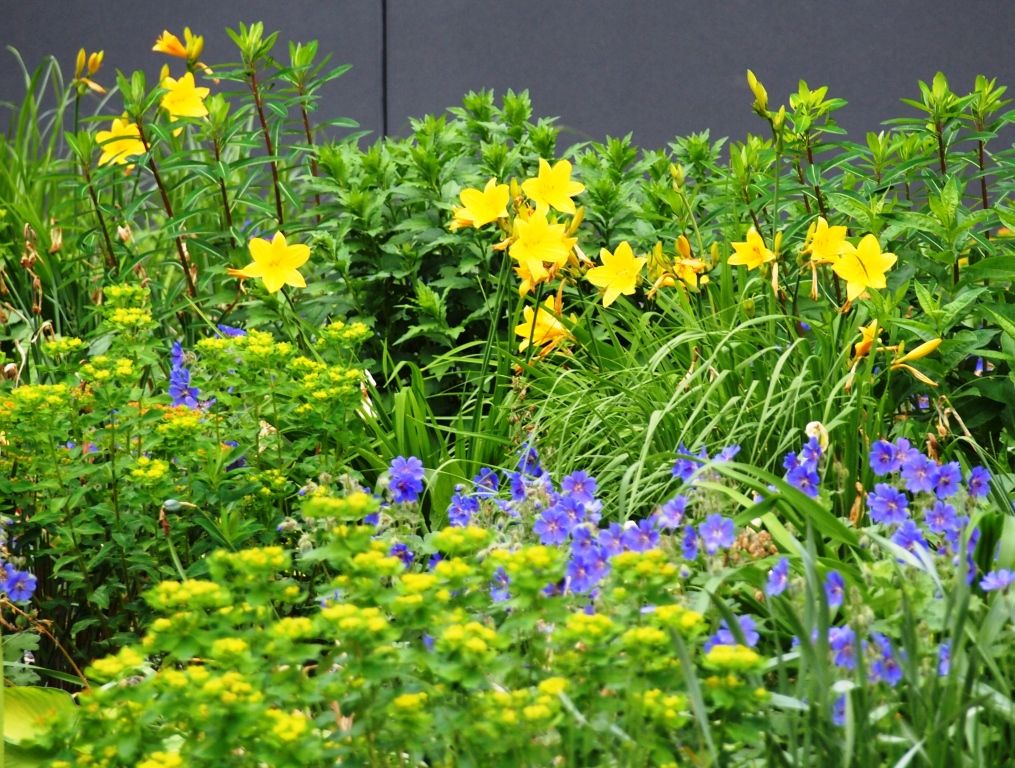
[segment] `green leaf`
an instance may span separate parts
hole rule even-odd
[[[10,744],[19,745],[23,742],[29,742],[46,732],[56,718],[74,716],[75,708],[73,700],[69,693],[60,689],[37,687],[11,687],[4,690],[3,728],[5,741]]]

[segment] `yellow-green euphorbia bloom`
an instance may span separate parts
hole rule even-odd
[[[609,307],[620,294],[629,295],[634,293],[643,267],[648,257],[635,257],[630,245],[627,241],[622,241],[613,253],[603,247],[599,253],[603,265],[589,270],[585,278],[594,285],[604,289],[603,302],[604,307]]]
[[[260,238],[253,238],[248,245],[253,262],[242,269],[228,269],[228,274],[234,277],[262,279],[267,290],[271,293],[277,292],[285,284],[301,288],[306,287],[306,283],[298,268],[308,261],[311,249],[305,244],[288,244],[285,237],[281,232],[277,232],[271,241]]]
[[[584,184],[571,180],[572,164],[566,160],[561,160],[551,167],[546,160],[540,158],[538,177],[523,182],[522,191],[539,206],[544,205],[564,213],[576,214],[576,207],[572,198],[585,190]]]
[[[873,234],[867,234],[857,246],[848,245],[832,264],[833,271],[847,283],[847,299],[853,301],[869,288],[881,289],[886,287],[886,272],[897,262],[897,255],[890,253],[882,253],[878,240]]]

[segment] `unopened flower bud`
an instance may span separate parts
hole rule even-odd
[[[754,108],[762,113],[767,109],[768,97],[766,90],[751,70],[747,70],[747,76],[748,84],[755,98]]]

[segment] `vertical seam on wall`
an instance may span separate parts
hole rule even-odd
[[[381,0],[381,88],[382,136],[387,136],[389,127],[388,90],[388,27],[387,0]]]

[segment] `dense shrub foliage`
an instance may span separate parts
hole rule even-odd
[[[257,23],[230,31],[238,62],[208,66],[200,35],[162,33],[153,49],[171,61],[155,81],[141,71],[107,78],[102,53],[80,52],[69,82],[54,59],[25,74],[27,93],[3,139],[0,179],[0,488],[5,757],[18,765],[99,766],[804,765],[1001,765],[1012,737],[1013,436],[1015,432],[1015,214],[1007,89],[982,76],[964,96],[939,72],[904,104],[911,113],[855,144],[834,123],[845,102],[804,83],[777,109],[753,72],[747,82],[765,135],[730,142],[699,133],[647,151],[624,137],[560,148],[554,120],[534,117],[527,93],[473,92],[447,114],[415,120],[409,137],[368,141],[349,121],[317,119],[316,92],[340,74],[314,42],[282,46]]]

